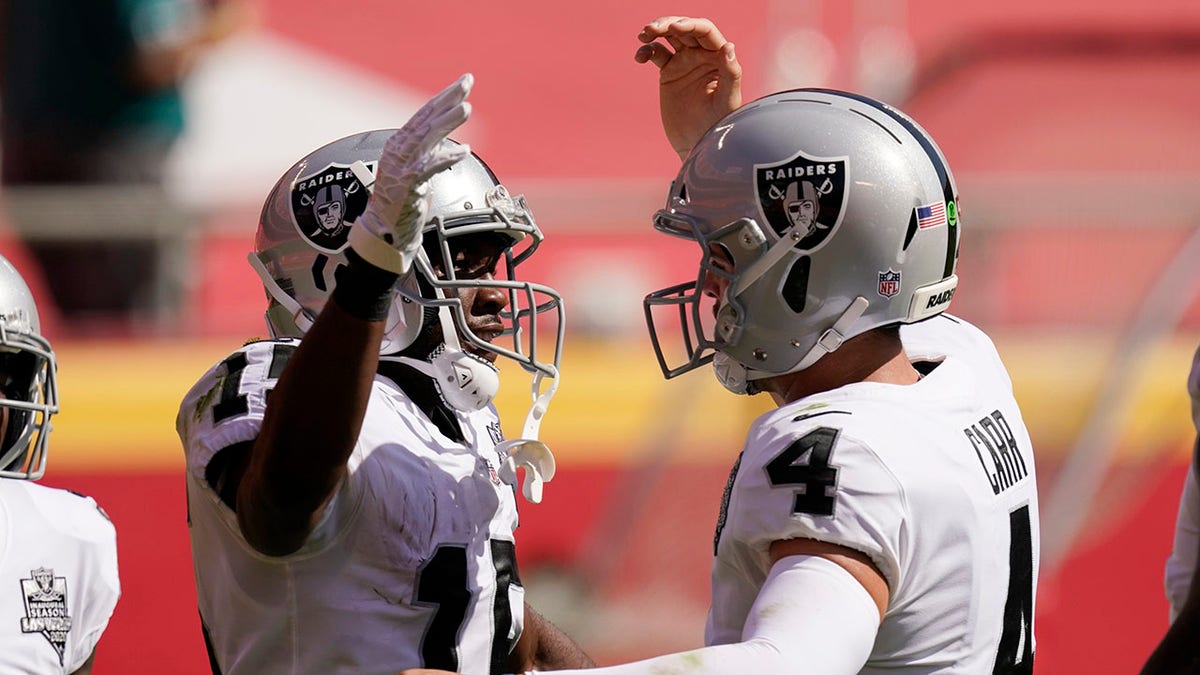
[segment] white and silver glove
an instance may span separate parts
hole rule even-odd
[[[451,85],[428,101],[406,124],[392,135],[385,144],[374,178],[372,193],[365,212],[354,222],[349,237],[349,246],[365,261],[377,267],[402,275],[408,272],[422,244],[422,231],[430,210],[428,179],[470,154],[469,146],[442,143],[451,133],[468,119],[472,108],[466,99],[473,85],[473,76],[469,73],[461,76]]]

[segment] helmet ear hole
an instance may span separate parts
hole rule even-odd
[[[807,289],[811,264],[811,256],[802,256],[795,261],[785,278],[781,291],[782,297],[790,309],[797,314],[803,313],[806,305]]]

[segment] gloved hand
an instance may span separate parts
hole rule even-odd
[[[401,275],[409,271],[422,243],[422,231],[429,212],[429,178],[455,164],[470,153],[469,146],[443,143],[449,134],[469,118],[471,107],[466,98],[473,84],[473,76],[467,73],[428,102],[387,141],[375,173],[372,195],[365,211],[354,223],[349,236],[349,245],[362,259],[374,266]]]

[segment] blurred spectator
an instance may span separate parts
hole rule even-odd
[[[221,0],[0,0],[0,178],[5,187],[4,198],[14,223],[47,273],[51,292],[66,316],[153,309],[157,301],[158,241],[147,233],[157,222],[132,223],[130,213],[141,212],[157,220],[170,212],[160,189],[164,163],[185,124],[180,86],[201,50],[231,32],[244,16],[239,3]]]

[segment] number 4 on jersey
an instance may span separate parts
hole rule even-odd
[[[822,427],[809,432],[794,442],[765,466],[770,483],[773,487],[790,486],[801,486],[800,490],[795,493],[793,512],[824,516],[833,516],[836,499],[835,491],[838,469],[828,464],[840,430]]]

